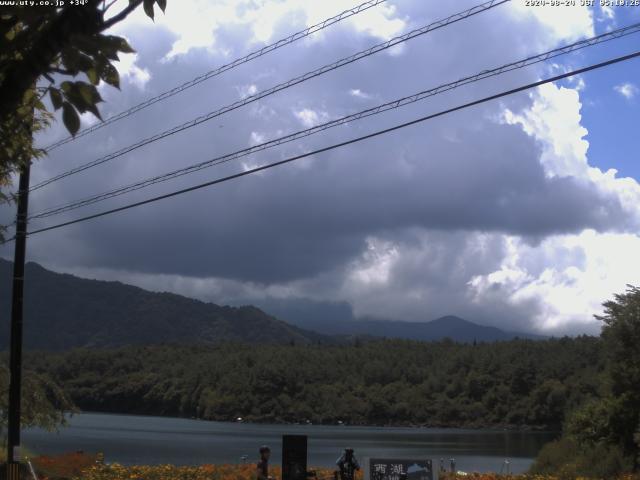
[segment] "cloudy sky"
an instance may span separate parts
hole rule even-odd
[[[272,170],[118,214],[29,237],[28,258],[49,268],[93,278],[115,279],[156,290],[167,290],[218,303],[259,302],[272,298],[348,302],[356,315],[423,322],[449,313],[504,328],[553,334],[597,332],[601,303],[630,284],[640,284],[640,211],[639,60],[632,61],[489,103]],[[32,193],[30,209],[35,212],[246,147],[640,20],[640,8],[528,7],[516,0],[294,87]],[[106,117],[356,4],[359,0],[169,0],[167,11],[152,22],[139,11],[113,31],[127,37],[138,52],[121,59],[122,90],[101,86]],[[390,0],[364,13],[240,67],[54,151],[32,168],[34,183],[365,48],[475,5],[470,1]],[[33,229],[185,187],[341,141],[552,75],[633,51],[638,39],[633,36],[470,85],[409,106],[341,127],[80,210],[32,223]],[[45,145],[66,135],[59,123],[38,140]],[[5,246],[0,254],[9,258],[13,250]],[[5,208],[1,218],[9,221],[12,213]],[[87,115],[85,125],[96,121]]]

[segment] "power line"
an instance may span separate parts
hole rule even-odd
[[[144,101],[126,110],[107,118],[102,122],[79,131],[75,136],[69,136],[46,147],[45,150],[50,151],[60,146],[91,133],[142,110],[154,104],[174,96],[192,87],[232,69],[311,35],[345,19],[358,14],[382,3],[388,0],[369,0],[355,7],[344,11],[339,14],[275,42],[260,49],[254,51],[245,56],[232,61],[182,84]]]
[[[398,130],[429,120],[484,103],[533,88],[556,81],[635,58],[640,57],[640,51],[586,67],[568,72],[509,90],[429,115],[425,116],[391,127],[345,141],[292,157],[204,183],[116,208],[28,232],[28,236],[56,229],[101,217],[165,199],[225,182],[296,161],[297,160],[345,146],[353,144]]]
[[[59,180],[112,160],[141,147],[193,127],[251,103],[306,81],[342,67],[414,38],[444,27],[488,10],[512,0],[491,0],[489,1],[407,33],[374,46],[307,73],[263,91],[254,94],[217,110],[201,116],[124,148],[110,154],[74,168],[36,184],[30,190],[36,190]]]
[[[613,31],[583,40],[489,70],[485,70],[477,74],[470,76],[398,99],[306,129],[202,162],[149,178],[106,192],[88,197],[71,203],[49,208],[41,212],[31,215],[28,219],[38,219],[48,217],[66,212],[112,198],[207,168],[229,162],[263,150],[294,141],[340,125],[365,118],[407,105],[468,84],[545,61],[578,50],[623,37],[640,31],[640,22]]]

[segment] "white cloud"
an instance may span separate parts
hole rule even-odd
[[[615,91],[624,97],[629,100],[633,99],[638,93],[638,87],[631,83],[627,82],[628,83],[623,83],[614,87]]]
[[[600,5],[600,16],[596,19],[602,23],[607,23],[607,31],[610,31],[616,24],[616,14],[615,10],[612,6],[606,5]]]
[[[578,90],[557,86],[553,84],[545,84],[529,95],[533,100],[532,106],[521,114],[515,114],[509,110],[505,110],[505,119],[508,124],[520,124],[526,133],[543,141],[544,149],[541,160],[548,175],[553,176],[585,176],[588,168],[587,159],[588,142],[584,138],[588,132],[580,123],[581,119],[580,111],[581,107]]]
[[[80,113],[81,126],[86,127],[91,126],[97,124],[100,120],[92,113],[90,112]]]
[[[352,288],[368,288],[373,285],[380,286],[387,286],[390,279],[390,273],[394,262],[398,257],[399,253],[397,247],[390,242],[385,242],[372,237],[366,240],[367,248],[360,258],[353,263],[348,279],[352,284]]]
[[[592,184],[594,189],[615,197],[626,211],[628,223],[625,228],[636,228],[640,223],[640,185],[635,179],[618,177],[615,168],[604,171],[589,165],[587,155],[589,144],[585,138],[589,132],[581,124],[581,106],[579,90],[547,84],[538,88],[531,96],[534,101],[530,108],[519,114],[505,110],[505,120],[509,123],[516,123],[521,125],[524,131],[542,143],[543,149],[541,160],[549,176],[570,176]]]
[[[349,89],[349,94],[354,97],[362,99],[369,99],[373,97],[371,95],[366,93],[359,89]]]
[[[151,74],[148,69],[137,66],[136,63],[139,54],[133,53],[131,54],[120,54],[119,56],[120,60],[115,63],[117,69],[121,76],[121,78],[135,86],[141,90],[144,90],[146,85],[151,79]]]
[[[566,78],[568,82],[574,86],[574,89],[580,92],[584,90],[586,87],[586,83],[584,79],[581,75],[576,75],[574,76]]]
[[[539,306],[533,323],[542,332],[567,331],[581,324],[586,330],[595,331],[598,325],[592,315],[602,313],[602,302],[623,291],[627,284],[638,284],[640,280],[640,257],[630,254],[640,248],[640,237],[632,234],[599,234],[591,230],[587,230],[577,235],[555,236],[545,239],[541,244],[533,246],[516,238],[507,238],[510,247],[499,269],[487,274],[473,277],[469,284],[478,303],[494,300],[503,299],[513,306],[533,304]]]
[[[255,95],[258,91],[258,87],[254,84],[250,84],[248,85],[244,85],[236,87],[236,89],[241,99],[243,99],[247,97]]]
[[[390,39],[400,34],[406,28],[406,19],[396,18],[397,10],[394,5],[384,4],[379,7],[370,9],[350,19],[352,24],[358,32],[365,32],[370,35],[385,40]]]
[[[329,118],[328,113],[323,111],[317,111],[307,108],[305,108],[294,112],[295,116],[301,122],[304,127],[309,128],[322,123],[326,122]]]
[[[612,6],[601,5],[601,10],[603,14],[606,18],[610,20],[615,18],[615,12]]]
[[[167,58],[186,53],[195,48],[204,48],[210,50],[214,50],[216,46],[215,32],[220,26],[238,23],[234,2],[230,1],[220,2],[213,2],[206,0],[191,0],[185,5],[168,2],[166,14],[162,14],[159,8],[155,8],[154,28],[163,28],[174,34],[175,40]],[[124,21],[114,27],[113,32],[118,33],[136,30],[141,27],[148,27],[151,21],[146,15],[142,8],[138,8]],[[119,0],[119,4],[125,4],[124,0]],[[117,12],[117,3],[113,10]]]
[[[476,301],[485,301],[487,296],[506,295],[512,305],[534,302],[540,308],[535,319],[538,328],[550,331],[566,329],[569,325],[593,323],[592,314],[601,312],[601,303],[617,292],[623,291],[626,284],[638,284],[640,263],[631,253],[640,247],[640,236],[634,233],[599,233],[592,230],[586,230],[579,234],[550,236],[537,245],[531,245],[519,238],[507,237],[508,249],[499,269],[487,274],[475,276],[469,283],[473,290]],[[546,84],[531,95],[533,102],[532,106],[517,116],[507,110],[505,117],[507,122],[520,124],[524,130],[543,144],[542,162],[548,174],[555,176],[572,176],[592,183],[594,188],[616,197],[627,211],[627,226],[635,232],[640,221],[640,184],[632,178],[617,178],[615,169],[605,172],[589,165],[587,155],[588,143],[584,138],[588,132],[581,124],[579,91]]]
[[[593,13],[592,9],[580,6],[578,1],[575,6],[565,6],[560,8],[529,6],[527,0],[514,0],[510,9],[518,18],[533,18],[543,26],[550,34],[542,39],[539,39],[540,43],[552,45],[560,41],[573,41],[586,36],[593,36],[594,32],[593,21]]]
[[[260,132],[252,131],[250,135],[250,140],[249,145],[254,146],[265,142],[266,138],[265,134]]]
[[[343,11],[350,6],[339,0],[308,1],[304,0],[282,0],[278,1],[260,0],[220,0],[213,2],[209,0],[190,0],[188,5],[168,4],[165,16],[156,9],[155,25],[169,30],[176,38],[166,58],[188,53],[192,49],[202,48],[212,51],[220,51],[230,54],[229,50],[219,46],[217,34],[220,29],[241,28],[249,28],[253,36],[246,38],[246,46],[257,43],[262,44],[271,42],[318,23]],[[405,20],[396,17],[396,8],[392,5],[382,5],[369,9],[342,22],[357,32],[385,40],[396,35],[405,28]],[[122,24],[113,29],[117,32],[147,24],[151,21],[145,15],[140,7]],[[323,33],[319,32],[312,37],[322,37]],[[283,24],[290,27],[282,31]]]

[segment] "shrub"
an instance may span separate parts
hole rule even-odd
[[[602,479],[615,478],[632,469],[633,464],[632,459],[624,456],[621,448],[603,443],[588,445],[580,444],[569,438],[564,438],[544,446],[530,470],[532,474],[557,476],[560,480],[568,480],[581,477],[586,478]]]

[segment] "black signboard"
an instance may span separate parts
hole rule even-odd
[[[385,459],[373,458],[369,460],[369,480],[433,480],[433,465],[431,460],[393,459]]]
[[[282,440],[282,476],[283,480],[306,480],[307,464],[307,437],[304,435],[283,435]]]

